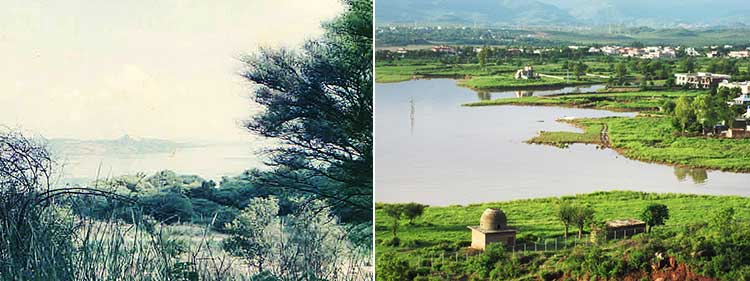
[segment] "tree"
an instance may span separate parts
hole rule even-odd
[[[718,111],[720,107],[728,108],[727,104],[721,104],[717,105],[715,102],[715,95],[700,95],[694,99],[692,105],[693,105],[697,120],[702,124],[703,128],[715,125],[719,120],[719,116]]]
[[[307,42],[300,50],[280,49],[261,49],[258,54],[245,56],[242,60],[248,68],[241,75],[254,84],[254,99],[262,111],[246,122],[246,128],[253,133],[278,140],[280,145],[268,149],[270,157],[266,161],[269,167],[275,167],[269,171],[256,171],[264,184],[283,189],[292,189],[326,201],[334,207],[348,208],[346,221],[365,223],[371,221],[372,183],[372,77],[372,0],[345,0],[346,11],[336,19],[324,25],[325,33],[321,38]]]
[[[575,220],[576,211],[577,211],[576,207],[568,203],[564,202],[558,208],[556,214],[559,220],[564,224],[565,230],[564,237],[566,238],[568,237],[569,229],[570,225],[574,224]]]
[[[690,98],[685,96],[680,96],[677,100],[675,104],[673,118],[673,125],[680,133],[684,132],[691,131],[691,128],[694,128],[697,122],[697,118],[694,110],[692,106],[692,102]]]
[[[426,205],[415,203],[408,203],[403,206],[403,216],[409,220],[409,224],[413,224],[413,220],[423,215],[424,209],[428,207],[428,205]]]
[[[681,66],[682,70],[688,73],[692,73],[695,72],[696,67],[695,60],[692,58],[684,58],[681,63],[682,64]]]
[[[646,222],[647,228],[647,232],[650,233],[653,226],[664,225],[665,221],[670,217],[668,208],[665,204],[654,203],[648,205],[643,211],[640,216],[643,221]]]
[[[392,217],[392,222],[391,231],[394,238],[397,238],[397,232],[400,222],[400,220],[404,212],[404,204],[388,204],[383,206],[383,210],[387,216]]]
[[[481,66],[484,67],[486,63],[486,61],[490,51],[488,46],[484,46],[477,54],[478,61]]]
[[[588,68],[588,67],[585,63],[581,62],[577,62],[573,67],[573,71],[575,76],[576,76],[576,80],[580,80],[580,77],[585,75]]]
[[[234,221],[224,227],[230,236],[223,241],[223,248],[228,252],[236,256],[242,257],[249,265],[259,272],[265,270],[266,266],[270,259],[274,243],[269,234],[273,231],[273,224],[275,224],[279,209],[278,200],[272,197],[268,198],[256,198],[252,199],[250,205],[237,216]]]
[[[615,66],[615,75],[619,84],[624,84],[625,80],[627,76],[627,66],[622,61]]]
[[[588,206],[575,206],[574,217],[573,223],[577,226],[578,230],[578,239],[582,238],[584,227],[589,224],[593,222],[594,214],[595,213],[594,209]]]

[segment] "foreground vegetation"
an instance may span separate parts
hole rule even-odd
[[[422,216],[412,222],[401,221],[397,233],[398,243],[393,243],[392,218],[387,215],[388,204],[376,204],[376,247],[378,280],[467,280],[539,280],[565,279],[606,280],[631,278],[631,280],[654,279],[666,270],[661,265],[673,257],[677,267],[667,267],[673,273],[685,274],[680,280],[699,275],[726,280],[744,280],[750,277],[750,234],[748,222],[750,218],[750,199],[736,196],[714,196],[675,194],[661,194],[626,191],[611,191],[556,198],[529,199],[504,202],[476,204],[465,206],[427,207]],[[654,202],[668,206],[670,215],[664,226],[656,226],[652,233],[636,235],[633,239],[611,241],[587,246],[579,246],[559,251],[515,253],[499,247],[490,248],[484,253],[469,251],[470,233],[466,226],[478,224],[479,218],[485,208],[501,208],[507,215],[509,225],[518,229],[518,244],[540,242],[563,236],[565,228],[555,213],[561,205],[570,204],[587,206],[594,210],[593,222],[639,217],[645,208]]]

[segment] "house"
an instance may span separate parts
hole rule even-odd
[[[691,88],[709,88],[716,85],[725,80],[731,80],[731,75],[718,74],[699,72],[697,73],[688,73],[674,74],[675,78],[675,85],[687,85]]]
[[[730,82],[726,80],[725,80],[718,84],[719,89],[720,88],[730,88],[728,89],[738,88],[740,89],[742,94],[750,94],[750,81],[736,82]]]
[[[619,220],[607,221],[603,229],[592,231],[591,235],[591,239],[595,240],[598,235],[597,231],[604,231],[606,239],[618,239],[632,236],[636,234],[646,232],[646,223],[643,221],[635,219],[623,219]]]
[[[522,69],[518,70],[517,71],[514,77],[516,79],[521,79],[525,80],[532,79],[539,79],[539,74],[535,73],[533,67],[534,66],[526,66]]]
[[[515,244],[517,230],[507,226],[507,220],[506,216],[502,210],[495,208],[487,208],[480,217],[480,222],[479,226],[468,226],[472,234],[472,239],[471,248],[480,250],[484,250],[487,245],[494,243],[503,243],[507,246],[514,246]]]
[[[712,51],[710,51],[706,53],[707,57],[710,58],[720,57],[721,56],[719,52],[714,50]]]
[[[685,49],[685,54],[688,56],[694,57],[696,56],[700,56],[700,53],[694,48],[693,48],[690,47]]]
[[[733,100],[733,102],[736,105],[750,105],[750,95],[744,94],[743,94]]]
[[[456,53],[455,49],[451,47],[443,45],[439,45],[441,46],[436,46],[432,47],[432,51],[434,52],[443,53],[452,53],[450,54]]]
[[[732,51],[728,53],[728,56],[732,58],[746,58],[750,57],[750,51],[746,50],[741,50],[743,51]]]

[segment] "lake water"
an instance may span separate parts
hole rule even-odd
[[[573,126],[554,121],[566,117],[634,116],[634,113],[618,113],[598,110],[549,107],[513,106],[464,107],[460,104],[488,98],[516,97],[516,91],[481,93],[457,86],[455,81],[450,79],[433,79],[384,84],[376,84],[375,115],[375,194],[377,202],[418,202],[433,205],[462,204],[539,197],[557,196],[605,190],[633,190],[655,192],[749,195],[750,174],[685,169],[630,160],[609,149],[602,150],[593,145],[575,144],[566,149],[543,145],[534,145],[523,143],[541,131],[581,131]],[[577,91],[590,91],[601,86],[586,86]],[[558,93],[550,90],[531,93],[547,95]],[[570,87],[564,91],[576,91]]]
[[[99,169],[99,178],[105,178],[142,172],[149,175],[162,170],[171,170],[179,174],[198,175],[206,179],[220,180],[222,176],[235,176],[248,169],[261,167],[262,163],[256,154],[252,144],[234,143],[230,144],[212,144],[178,148],[171,153],[149,153],[115,154],[96,153],[90,154],[70,154],[60,153],[58,161],[63,163],[61,183],[87,183],[96,178]]]

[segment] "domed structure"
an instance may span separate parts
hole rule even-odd
[[[505,214],[500,209],[494,208],[487,208],[483,213],[480,219],[480,223],[479,227],[483,230],[498,230],[502,229],[507,228],[507,219]]]
[[[468,226],[472,233],[472,241],[471,248],[480,250],[484,250],[488,244],[501,242],[510,247],[514,247],[517,230],[507,225],[507,218],[504,212],[496,208],[486,208],[480,218],[480,222],[479,226]]]

